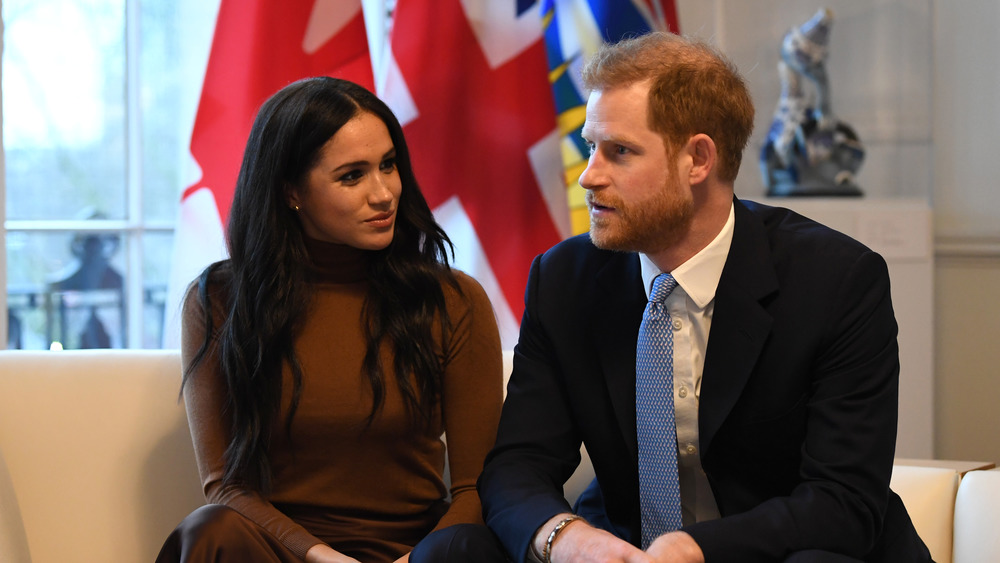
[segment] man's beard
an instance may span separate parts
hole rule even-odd
[[[594,245],[599,248],[618,251],[652,253],[668,248],[678,242],[690,227],[694,214],[694,203],[690,197],[685,197],[680,187],[668,179],[668,184],[651,199],[640,203],[627,205],[617,196],[606,195],[599,198],[595,197],[593,192],[587,192],[588,205],[595,201],[604,206],[615,208],[617,216],[604,220],[591,218],[590,237]]]

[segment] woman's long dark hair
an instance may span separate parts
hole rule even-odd
[[[363,111],[376,115],[386,124],[395,149],[401,188],[393,240],[387,248],[373,252],[368,278],[370,285],[361,318],[367,349],[362,366],[374,399],[369,425],[384,403],[386,366],[382,365],[378,349],[383,341],[391,345],[396,382],[415,421],[429,422],[440,397],[442,364],[450,326],[441,281],[459,289],[447,262],[452,243],[435,220],[415,180],[401,126],[389,108],[371,92],[349,81],[320,76],[295,82],[276,93],[260,107],[248,139],[229,217],[227,236],[229,259],[209,266],[198,279],[198,296],[205,312],[206,338],[183,375],[185,384],[197,365],[214,345],[228,389],[224,414],[230,422],[231,437],[225,456],[225,481],[265,492],[270,488],[269,440],[281,407],[283,363],[289,364],[293,377],[292,402],[284,427],[288,432],[302,392],[302,371],[292,345],[311,298],[305,276],[309,260],[299,219],[287,202],[288,186],[302,186],[309,171],[319,160],[321,147],[347,122]],[[211,298],[217,285],[223,287],[225,319],[218,331],[213,331]],[[440,346],[435,345],[433,319],[440,318]]]

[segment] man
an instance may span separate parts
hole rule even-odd
[[[856,241],[791,212],[735,199],[733,185],[753,121],[752,100],[735,67],[707,45],[660,32],[603,47],[583,72],[590,93],[583,135],[593,151],[579,182],[587,191],[591,233],[564,241],[533,261],[526,294],[526,305],[498,437],[479,482],[486,520],[515,561],[724,561],[930,561],[899,498],[888,489],[894,451],[897,410],[898,353],[887,269],[882,258]],[[562,486],[578,464],[581,440],[592,458],[597,478],[578,503],[578,519],[562,496]]]

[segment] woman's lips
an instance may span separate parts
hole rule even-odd
[[[391,211],[378,214],[366,220],[365,223],[377,227],[387,227],[392,225],[394,216],[394,211]]]

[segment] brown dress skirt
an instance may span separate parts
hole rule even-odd
[[[168,537],[156,559],[156,563],[200,563],[253,562],[297,563],[303,561],[269,532],[227,506],[209,504],[191,513]],[[337,550],[364,563],[393,561],[410,551],[410,563],[505,563],[509,560],[495,535],[483,525],[458,524],[432,533],[418,542],[411,552],[407,546],[400,546],[400,553],[373,552],[370,545],[360,546],[336,545]]]

